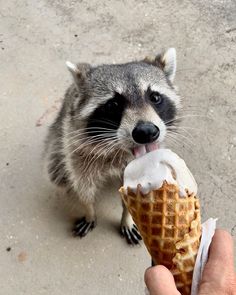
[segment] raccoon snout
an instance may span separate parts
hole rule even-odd
[[[132,136],[135,142],[139,144],[146,144],[154,142],[159,136],[160,132],[159,128],[157,126],[150,122],[139,122],[135,127],[132,132]]]

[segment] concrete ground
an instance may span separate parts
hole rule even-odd
[[[36,294],[86,294],[92,295],[103,294],[144,294],[143,272],[150,264],[150,259],[144,247],[130,248],[117,234],[121,212],[120,200],[115,185],[107,186],[98,198],[98,227],[85,238],[80,240],[71,237],[70,230],[72,215],[66,213],[54,195],[52,189],[42,174],[42,165],[41,154],[48,125],[52,122],[66,87],[71,83],[71,78],[65,67],[65,60],[95,63],[114,62],[122,62],[140,58],[150,54],[159,52],[162,48],[176,47],[178,56],[178,68],[176,82],[183,97],[185,119],[183,125],[192,128],[188,130],[192,137],[184,132],[182,144],[170,146],[185,159],[197,179],[201,200],[203,221],[210,217],[219,217],[218,226],[226,228],[234,237],[236,233],[236,172],[236,117],[235,88],[236,44],[236,0],[226,0],[156,1],[152,0],[110,1],[80,0],[76,1],[62,0],[19,1],[13,0],[6,1],[0,0],[0,116],[1,120],[0,129],[0,222],[0,294],[9,295]]]

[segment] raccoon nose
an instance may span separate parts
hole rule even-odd
[[[158,137],[160,133],[160,131],[158,127],[152,123],[150,122],[141,122],[143,123],[138,123],[132,132],[132,136],[135,142],[139,144],[145,144],[150,143],[156,140]]]

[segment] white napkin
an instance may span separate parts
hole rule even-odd
[[[201,280],[203,271],[208,258],[208,254],[210,245],[216,228],[216,223],[217,219],[209,218],[207,221],[202,224],[202,233],[201,240],[197,256],[193,274],[192,284],[191,291],[191,295],[197,295],[198,291],[199,284]]]

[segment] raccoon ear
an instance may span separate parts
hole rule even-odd
[[[176,52],[175,48],[169,48],[169,49],[153,58],[151,57],[146,57],[144,60],[144,62],[157,66],[162,69],[165,74],[170,81],[173,82],[175,76],[176,70]]]
[[[85,80],[91,68],[89,64],[86,63],[74,64],[69,61],[67,61],[66,64],[67,67],[70,72],[71,73],[76,84],[81,83],[81,81]]]
[[[168,79],[172,82],[173,82],[175,76],[176,70],[176,52],[175,48],[169,48],[168,50],[163,53],[159,55],[157,55],[156,60],[158,63],[158,64],[164,72]]]

